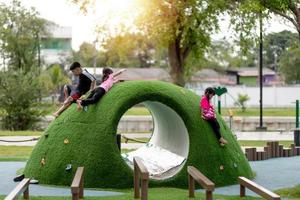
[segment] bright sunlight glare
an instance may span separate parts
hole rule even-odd
[[[139,7],[138,0],[97,0],[95,3],[95,7],[94,12],[93,14],[97,16],[97,21],[101,24],[105,24],[110,30],[111,31],[115,31],[121,27],[121,26],[125,26],[125,27],[130,29],[134,28],[134,21],[138,15]]]

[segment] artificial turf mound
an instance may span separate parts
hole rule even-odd
[[[39,183],[58,185],[70,185],[71,181],[78,166],[85,166],[85,187],[118,188],[127,188],[133,186],[133,172],[121,157],[116,142],[115,136],[120,119],[127,110],[136,104],[147,101],[159,102],[167,106],[176,112],[181,118],[185,125],[188,132],[189,143],[187,159],[183,167],[177,174],[170,178],[163,180],[153,180],[149,183],[153,186],[162,186],[183,187],[187,187],[187,174],[186,169],[187,165],[192,165],[196,167],[213,181],[218,186],[228,185],[236,183],[238,176],[245,176],[252,179],[253,174],[249,165],[239,145],[224,121],[219,116],[218,118],[223,136],[229,143],[224,148],[220,147],[216,138],[209,124],[202,119],[199,107],[200,97],[189,90],[167,83],[156,81],[130,81],[117,84],[101,99],[98,104],[89,106],[88,112],[77,112],[75,104],[68,108],[64,113],[51,123],[35,147],[27,164],[24,172],[26,177],[33,177],[41,182]],[[67,164],[72,164],[72,171],[65,171]],[[223,170],[219,169],[221,165],[225,168]]]

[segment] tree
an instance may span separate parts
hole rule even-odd
[[[148,68],[155,65],[157,61],[157,54],[155,54],[156,50],[153,43],[149,39],[143,35],[139,33],[135,33],[125,32],[125,33],[107,38],[103,46],[107,60],[107,64],[120,67],[131,67]]]
[[[298,33],[299,39],[300,41],[300,1],[298,0],[257,0],[264,8],[268,9],[268,10],[276,15],[280,16],[292,23]]]
[[[88,67],[92,67],[94,64],[94,60],[98,53],[97,48],[96,50],[95,45],[92,44],[87,42],[83,42],[80,46],[78,51],[74,51],[73,53],[73,57],[72,59],[77,61],[81,63],[81,65]]]
[[[39,54],[40,40],[41,36],[47,34],[46,27],[46,21],[38,17],[38,13],[33,9],[27,9],[22,6],[19,0],[13,0],[10,5],[0,4],[0,51],[1,53],[7,61],[7,67],[15,69],[21,69],[25,72],[29,71],[33,68],[37,68],[40,64],[40,61],[38,55]]]
[[[266,64],[270,66],[276,70],[278,68],[277,66],[280,58],[283,53],[290,48],[294,47],[297,45],[298,41],[297,39],[298,35],[289,31],[285,30],[280,32],[275,33],[271,33],[265,36],[265,43],[266,57]]]
[[[299,84],[300,82],[300,67],[299,69],[300,63],[300,48],[293,48],[295,49],[290,49],[284,52],[281,57],[280,60],[279,65],[281,74],[283,75],[286,83],[291,84],[295,84],[295,83]]]
[[[200,56],[210,44],[210,37],[214,31],[218,30],[218,16],[226,10],[228,6],[228,2],[225,0],[210,0],[206,1],[202,0],[187,0],[183,1],[175,0],[169,1],[153,0],[151,1],[144,1],[140,8],[141,10],[139,19],[137,23],[137,28],[146,36],[150,38],[159,46],[167,49],[171,75],[175,84],[183,86],[185,83],[185,64],[188,57],[193,53],[193,56]],[[72,0],[82,8],[86,8],[93,2],[89,0]]]
[[[54,66],[50,66],[49,69],[45,70],[41,75],[39,79],[40,79],[40,83],[41,83],[44,89],[44,92],[49,93],[47,94],[52,93],[52,101],[54,102],[55,97],[56,99],[56,94],[60,92],[60,87],[65,84],[68,83],[68,79],[69,79],[64,73],[62,67],[58,65],[52,65]]]

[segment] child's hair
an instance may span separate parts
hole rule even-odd
[[[70,67],[70,70],[73,70],[79,67],[81,67],[81,64],[78,62],[73,62]]]
[[[102,82],[103,82],[108,79],[109,75],[113,73],[113,70],[110,68],[103,68],[102,75],[103,73]]]
[[[206,96],[210,94],[215,95],[215,90],[213,89],[215,88],[209,87],[205,89],[205,94]]]

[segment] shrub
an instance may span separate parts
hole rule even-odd
[[[37,109],[38,101],[37,101],[40,96],[41,91],[42,91],[37,74],[33,72],[29,72],[25,73],[20,70],[17,71],[9,70],[7,71],[0,71],[0,109],[4,110],[3,123],[3,128],[11,130],[25,130],[31,128],[38,118],[42,113]]]
[[[241,106],[242,111],[244,112],[246,109],[246,102],[251,99],[250,98],[247,94],[240,94],[239,92],[237,102],[236,101],[235,105],[240,106]]]

